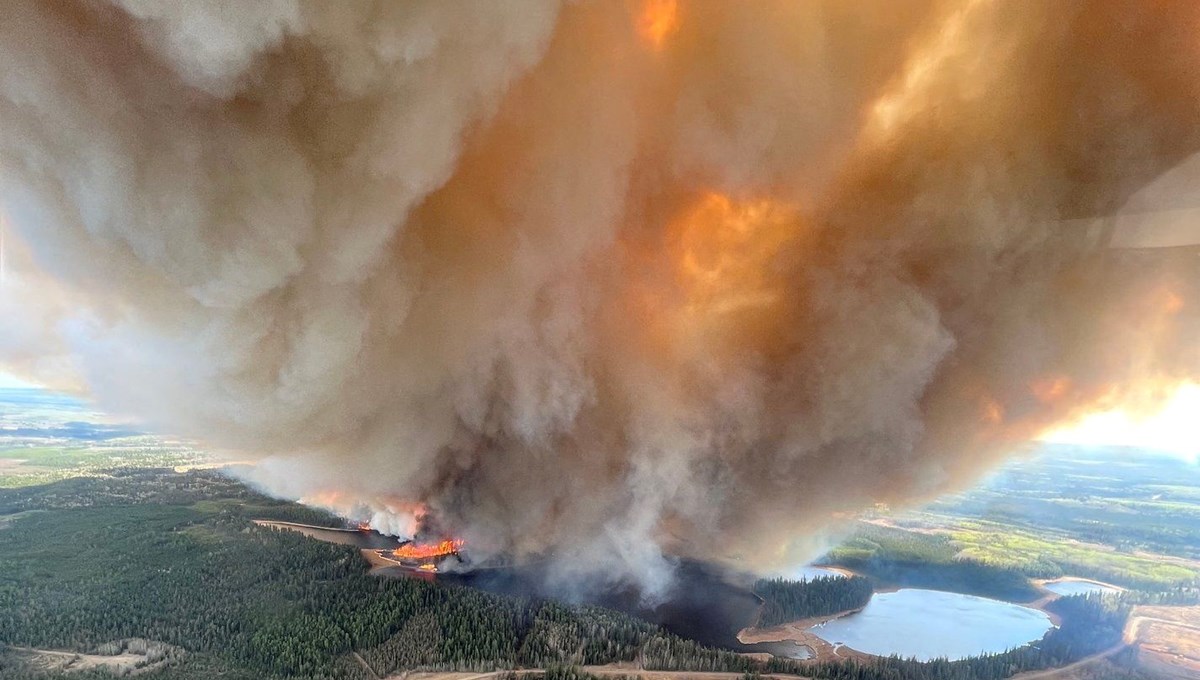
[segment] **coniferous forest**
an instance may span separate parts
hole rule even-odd
[[[754,586],[754,591],[763,601],[758,623],[759,627],[768,627],[802,619],[825,616],[865,607],[874,592],[869,580],[862,577],[821,576],[813,579],[797,581],[779,578],[758,580]]]
[[[109,477],[82,478],[0,492],[0,675],[15,680],[58,677],[28,662],[33,649],[110,655],[129,650],[145,652],[145,679],[373,678],[408,669],[450,670],[543,669],[558,678],[583,677],[577,667],[625,662],[645,669],[793,673],[837,680],[908,678],[993,680],[1015,671],[1065,663],[1118,642],[1127,607],[1110,599],[1065,598],[1056,603],[1064,622],[1040,643],[1011,652],[955,662],[920,663],[889,658],[870,663],[807,664],[780,658],[764,663],[734,652],[706,647],[617,611],[537,599],[499,596],[474,589],[419,580],[374,577],[356,549],[319,542],[291,532],[256,526],[250,519],[268,518],[334,525],[336,518],[290,503],[270,499],[216,473],[204,471],[127,470]],[[803,592],[784,582],[760,582],[761,591],[787,613],[843,607],[870,593],[853,579],[836,588],[820,580]],[[76,680],[113,677],[104,671],[71,671]]]

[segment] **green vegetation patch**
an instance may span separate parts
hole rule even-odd
[[[756,582],[754,591],[763,601],[758,622],[759,627],[770,627],[797,620],[826,616],[864,607],[870,600],[873,590],[869,580],[861,577],[822,576],[814,579],[798,581],[783,579],[763,579]]]
[[[1026,602],[1038,598],[1039,592],[1020,570],[963,557],[951,537],[941,534],[928,534],[862,523],[854,536],[845,543],[827,554],[825,562],[846,567],[868,576],[880,585],[930,588],[964,593],[1018,602]]]

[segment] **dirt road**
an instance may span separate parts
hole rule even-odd
[[[601,666],[583,666],[582,670],[601,677],[636,676],[646,680],[741,680],[745,674],[738,672],[668,671],[645,670],[631,665],[618,664]],[[460,672],[408,672],[389,676],[383,680],[496,680],[509,671],[495,671],[484,673]],[[806,676],[782,674],[765,674],[760,677],[769,680],[812,680]],[[532,675],[545,672],[541,669],[522,669],[511,672],[518,676]]]
[[[1065,676],[1077,669],[1101,659],[1109,657],[1125,649],[1127,645],[1123,642],[1097,653],[1086,657],[1065,666],[1037,671],[1032,671],[1011,676],[1011,680],[1046,680]]]

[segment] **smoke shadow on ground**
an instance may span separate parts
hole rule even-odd
[[[609,608],[632,615],[662,627],[672,633],[707,645],[742,651],[764,651],[789,656],[796,655],[796,650],[774,650],[762,645],[744,645],[737,640],[738,631],[754,622],[760,602],[748,589],[753,577],[728,572],[716,566],[689,560],[681,560],[676,569],[673,584],[664,596],[651,603],[635,585],[607,583],[573,584],[568,588],[555,585],[544,562],[485,569],[460,573],[443,573],[436,576],[440,583],[474,588],[499,595],[554,599]],[[388,568],[377,571],[380,575],[403,578],[412,576],[412,571],[399,568]]]

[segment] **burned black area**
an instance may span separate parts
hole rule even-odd
[[[750,590],[748,578],[726,572],[718,567],[684,559],[675,569],[673,582],[665,594],[655,599],[650,599],[634,585],[607,583],[572,583],[568,586],[557,583],[545,563],[482,569],[459,573],[444,571],[436,576],[439,582],[473,588],[500,595],[564,600],[574,603],[595,605],[620,611],[661,626],[671,633],[708,645],[743,651],[773,651],[762,645],[745,645],[737,641],[737,634],[743,628],[753,624],[760,603]],[[395,577],[422,577],[426,575],[401,568],[380,569],[380,574]],[[746,581],[746,585],[738,585],[739,580]]]

